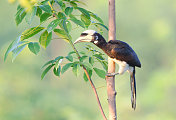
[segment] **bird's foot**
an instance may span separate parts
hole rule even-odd
[[[106,76],[108,77],[112,77],[120,73],[107,73]]]

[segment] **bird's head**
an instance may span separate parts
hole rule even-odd
[[[80,36],[74,43],[75,44],[81,42],[91,42],[96,45],[98,46],[107,42],[105,40],[102,36],[102,35],[93,30],[87,30],[83,32],[82,32]]]

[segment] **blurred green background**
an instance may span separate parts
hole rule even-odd
[[[117,112],[119,120],[176,120],[176,46],[176,0],[135,0],[137,1],[122,0],[116,1],[117,13],[117,38],[128,43],[133,47],[142,63],[142,68],[136,70],[137,90],[137,108],[134,112],[131,107],[130,96],[130,90],[129,75],[127,72],[122,76],[116,76],[117,104]],[[17,27],[14,20],[14,16],[16,11],[16,5],[12,5],[7,2],[7,0],[1,0],[0,3],[0,80],[0,120],[101,120],[102,118],[93,92],[89,82],[86,83],[82,78],[82,76],[76,77],[72,74],[71,70],[67,72],[59,78],[56,78],[51,71],[42,82],[40,79],[41,71],[41,66],[47,61],[61,55],[65,56],[69,50],[64,48],[70,48],[68,44],[61,40],[53,40],[52,43],[46,51],[42,50],[38,56],[31,53],[26,48],[12,64],[10,56],[4,64],[3,59],[4,53],[11,41],[15,39],[25,29],[31,27],[23,23],[18,27]],[[108,0],[95,0],[91,0],[87,1],[83,0],[88,4],[87,8],[98,14],[104,21],[107,26],[108,24],[108,12]],[[93,80],[97,88],[105,112],[108,116],[108,111],[106,85],[106,81],[97,77],[96,75],[93,75]],[[72,32],[73,38],[76,39],[83,30],[81,28]],[[80,44],[76,46],[80,50],[82,50],[84,44]],[[104,32],[104,37],[107,38],[107,31]],[[38,24],[38,19],[35,20]],[[33,39],[38,39],[38,37]]]

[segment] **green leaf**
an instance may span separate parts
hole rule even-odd
[[[91,57],[89,57],[89,62],[93,67],[94,61],[95,60]]]
[[[54,64],[50,65],[43,71],[43,72],[41,76],[41,81],[43,79],[48,72],[54,65]]]
[[[25,19],[28,24],[31,24],[32,20],[33,22],[34,16],[35,16],[37,11],[37,7],[33,6],[35,7],[32,7],[32,10],[28,12],[27,11],[26,19]]]
[[[101,23],[104,24],[102,19],[95,14],[89,11],[91,17],[92,17]]]
[[[63,56],[59,56],[55,58],[55,61],[57,61],[64,58]]]
[[[83,77],[86,82],[88,81],[88,79],[85,73],[85,71]],[[91,79],[92,74],[92,70],[87,70],[90,77]]]
[[[62,20],[62,25],[64,30],[66,34],[69,34],[69,32],[67,28],[66,21],[64,20]]]
[[[62,63],[63,59],[63,58],[59,59],[58,59],[55,64],[55,68],[58,68],[61,63]]]
[[[55,60],[51,60],[47,62],[41,67],[43,68],[50,64],[52,64],[56,61]]]
[[[53,71],[56,76],[60,76],[61,70],[61,66],[57,67],[59,68],[55,68],[54,66]]]
[[[73,7],[67,7],[65,10],[65,14],[68,15],[70,15],[73,11]]]
[[[87,29],[91,23],[91,22],[90,18],[85,15],[86,14],[81,14],[81,19],[85,25],[86,27]]]
[[[57,15],[59,19],[64,19],[65,21],[66,17],[65,14],[62,12],[58,12],[58,15]]]
[[[27,44],[23,44],[25,45],[20,45],[22,46],[18,47],[12,51],[12,62],[13,62],[20,52],[25,48]]]
[[[73,1],[71,1],[70,4],[71,6],[76,7],[77,7],[77,4]]]
[[[93,23],[96,25],[102,26],[103,27],[108,31],[109,30],[108,27],[101,23]]]
[[[97,54],[94,54],[96,55],[92,55],[94,56],[98,59],[100,60],[104,60],[104,59],[101,55]]]
[[[21,9],[17,9],[19,10],[17,11],[15,19],[17,27],[19,24],[20,24],[26,15],[25,9],[23,8],[19,8]]]
[[[42,27],[34,27],[29,29],[28,29],[23,32],[21,36],[21,41],[22,41],[31,37],[35,35],[44,29],[46,28]]]
[[[62,2],[62,0],[57,0],[57,4],[59,5],[62,10],[63,11],[64,11],[66,6],[65,3]]]
[[[42,47],[46,48],[49,44],[52,38],[52,33],[51,31],[48,35],[47,29],[46,31],[44,31],[41,35],[39,39],[39,41],[42,46]]]
[[[77,25],[82,26],[80,27],[85,28],[84,23],[83,22],[79,20],[75,17],[72,15],[70,15],[70,20],[76,24]]]
[[[91,64],[87,62],[84,62],[82,63],[87,69],[92,70],[92,65]]]
[[[40,7],[37,7],[37,9],[36,16],[40,17],[42,15],[42,11]]]
[[[76,63],[76,64],[73,65],[73,70],[72,68],[73,73],[77,76],[79,75],[80,67],[80,65]]]
[[[69,55],[71,55],[77,52],[74,51],[72,51],[67,54]]]
[[[76,7],[76,9],[77,9],[84,14],[89,17],[90,17],[89,11],[88,11],[85,9],[84,8]]]
[[[73,62],[73,57],[70,55],[66,56],[65,58],[71,62]]]
[[[68,70],[73,64],[74,63],[68,63],[62,67],[62,71],[61,72],[62,74]]]
[[[82,62],[89,56],[82,56],[80,59],[81,63]]]
[[[42,5],[40,6],[39,6],[42,10],[48,13],[51,13],[51,7],[48,5]]]
[[[58,19],[53,20],[48,26],[47,29],[48,33],[49,32],[53,31],[58,25],[60,22],[60,20]]]
[[[102,78],[105,78],[106,72],[103,70],[97,68],[93,68],[97,75]]]
[[[54,29],[55,34],[59,36],[61,38],[67,41],[68,43],[68,37],[65,32],[64,30],[58,29]]]
[[[39,53],[40,49],[40,47],[38,43],[36,42],[30,42],[28,45],[29,50],[32,52],[37,55]]]
[[[4,61],[6,61],[8,54],[12,51],[17,47],[20,40],[21,36],[19,37],[11,43],[6,51],[5,55],[4,56]]]
[[[40,17],[40,23],[44,22],[52,15],[49,13],[45,13],[47,12],[43,13]]]

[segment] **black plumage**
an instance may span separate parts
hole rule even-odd
[[[118,64],[119,64],[119,74],[123,74],[125,71],[129,71],[130,75],[131,95],[132,108],[135,109],[136,107],[136,89],[135,72],[135,67],[141,67],[141,64],[138,58],[138,57],[133,49],[126,43],[122,41],[118,40],[111,40],[108,42],[104,39],[102,35],[93,30],[86,30],[88,31],[84,31],[81,35],[80,38],[78,38],[75,42],[75,43],[82,42],[91,42],[96,45],[96,46],[100,48],[111,58]],[[112,75],[108,75],[106,76],[110,76]],[[112,74],[115,75],[117,74]]]

